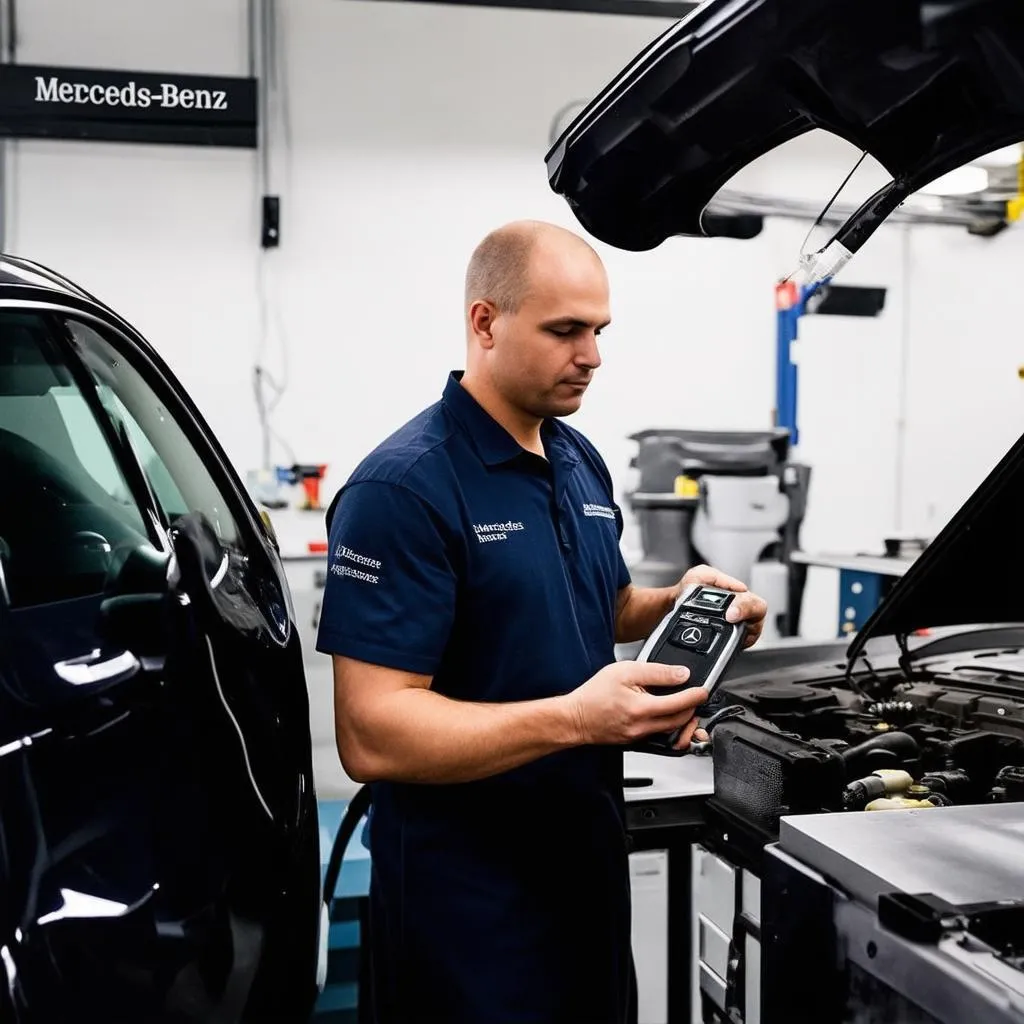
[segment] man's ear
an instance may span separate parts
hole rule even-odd
[[[470,307],[468,315],[470,330],[477,341],[483,348],[492,348],[494,343],[493,332],[494,324],[498,314],[494,306],[486,300],[475,300]]]

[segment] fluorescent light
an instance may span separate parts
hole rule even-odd
[[[927,194],[920,192],[908,198],[904,205],[912,208],[926,211],[937,212],[942,210],[944,205],[942,198],[938,195]]]
[[[983,191],[988,187],[989,181],[988,172],[982,167],[974,165],[966,165],[944,175],[923,187],[920,191],[926,194],[950,196],[955,195],[964,195]]]
[[[1022,155],[1021,144],[1015,144],[992,152],[979,159],[978,163],[985,166],[1002,167],[1008,167],[1013,166],[1020,162]]]

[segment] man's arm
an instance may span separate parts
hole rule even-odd
[[[617,600],[615,637],[616,643],[631,643],[645,639],[672,608],[681,590],[680,585],[662,588],[641,588],[630,583],[619,591]]]
[[[334,655],[335,718],[338,752],[346,773],[357,783],[385,780],[419,783],[456,783],[477,780],[509,770],[557,751],[585,744],[623,744],[650,734],[684,728],[682,747],[688,743],[696,726],[694,711],[705,695],[698,688],[668,695],[648,692],[648,688],[681,685],[687,672],[671,666],[622,662],[606,666],[574,691],[565,695],[514,703],[476,703],[453,700],[429,689],[431,678]]]
[[[743,647],[754,644],[762,632],[768,605],[763,599],[749,592],[744,583],[706,565],[701,565],[688,570],[676,586],[661,588],[642,588],[629,584],[619,590],[616,611],[615,636],[617,643],[630,643],[646,639],[671,609],[685,587],[698,583],[733,591],[738,594],[729,607],[726,616],[729,621],[747,620],[747,632]]]
[[[431,678],[334,655],[336,733],[339,753],[346,773],[359,783],[384,778],[415,782],[462,782],[505,771],[550,753],[576,745],[579,741],[579,729],[570,704],[564,697],[507,704],[480,704],[452,700],[429,689]]]

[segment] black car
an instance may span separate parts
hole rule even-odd
[[[647,47],[570,124],[546,156],[550,182],[592,234],[625,250],[651,249],[673,235],[707,235],[703,213],[727,179],[760,155],[813,128],[828,129],[875,156],[894,178],[853,215],[820,254],[828,278],[855,250],[902,200],[929,181],[985,153],[1024,138],[1024,5],[1015,0],[903,0],[885,4],[830,0],[706,0]],[[850,644],[799,646],[748,654],[718,699],[733,701],[748,712],[715,730],[716,801],[725,817],[736,814],[734,840],[749,830],[755,852],[776,833],[780,813],[845,810],[858,805],[846,787],[878,765],[912,773],[915,798],[941,804],[1024,798],[1024,604],[1016,595],[1016,578],[1024,562],[1024,540],[1016,524],[1024,499],[1024,437],[920,557]],[[751,772],[763,757],[774,764],[770,786],[751,786]],[[919,633],[929,628],[943,630],[931,643]]]
[[[763,872],[789,823],[813,814],[823,825],[878,811],[923,815],[940,836],[945,820],[949,884],[987,872],[1000,845],[1019,833],[997,823],[1016,816],[994,807],[987,840],[958,843],[964,810],[1024,801],[1024,602],[1019,595],[1024,543],[1019,523],[1024,501],[1024,442],[1021,438],[891,591],[851,643],[794,644],[742,654],[714,701],[721,714],[711,736],[714,782],[702,839],[727,877],[728,906],[736,906],[713,926],[701,918],[700,984],[706,1020],[938,1020],[940,1016],[901,1016],[891,995],[904,985],[892,963],[887,985],[859,998],[866,1015],[843,1016],[845,988],[827,1015],[793,1016],[835,967],[834,935],[806,930],[810,901],[779,888],[771,896],[781,915],[765,927],[766,949],[757,955]],[[634,251],[654,248],[673,235],[710,236],[717,230],[708,205],[734,174],[766,152],[811,129],[824,128],[875,157],[893,179],[857,210],[804,268],[808,284],[829,280],[904,199],[939,176],[1002,146],[1024,140],[1024,5],[1014,0],[898,0],[884,4],[840,0],[707,0],[643,51],[569,126],[546,156],[549,180],[588,231],[613,246]],[[996,959],[1012,968],[1010,981],[964,973],[953,983],[987,995],[1009,1017],[1021,985],[1023,903],[1009,908]],[[949,921],[915,909],[918,939],[935,944]]]
[[[275,540],[194,405],[153,349],[114,312],[69,281],[37,264],[0,257],[0,961],[0,1020],[22,1024],[304,1021],[316,1000],[321,937],[321,879],[306,686],[290,601]]]

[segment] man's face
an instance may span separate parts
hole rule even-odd
[[[571,415],[580,408],[584,393],[601,361],[597,338],[610,319],[608,281],[602,264],[590,250],[578,245],[556,248],[539,245],[531,258],[530,286],[516,313],[498,315],[493,323],[494,347],[491,354],[491,378],[506,400],[527,414],[541,418]]]

